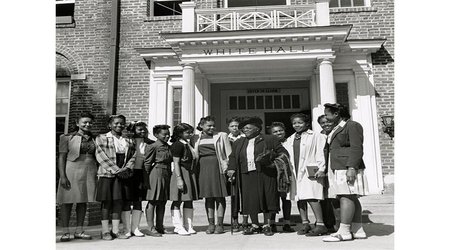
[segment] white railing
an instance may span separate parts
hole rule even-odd
[[[214,31],[247,30],[254,29],[273,29],[299,27],[307,27],[316,26],[315,19],[315,5],[281,5],[279,6],[266,6],[250,7],[228,8],[206,9],[196,9],[196,26],[197,32]]]

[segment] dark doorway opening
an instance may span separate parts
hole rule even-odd
[[[267,134],[271,134],[270,127],[273,121],[274,122],[281,122],[285,125],[286,129],[286,138],[293,134],[295,131],[292,127],[290,119],[290,116],[296,113],[303,113],[308,115],[311,116],[311,111],[309,110],[304,110],[306,111],[286,112],[266,112],[264,116],[265,118],[264,122],[265,126],[265,133]]]

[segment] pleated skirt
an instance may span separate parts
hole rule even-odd
[[[170,182],[170,201],[189,201],[198,200],[198,191],[197,178],[195,173],[183,167],[180,167],[181,173],[181,177],[184,183],[184,190],[179,190],[177,186],[177,177],[173,171]]]
[[[171,174],[168,168],[169,166],[160,167],[159,168],[157,164],[150,172],[149,176],[149,180],[150,188],[146,192],[146,200],[161,201],[165,201],[169,200],[170,196],[170,182]]]

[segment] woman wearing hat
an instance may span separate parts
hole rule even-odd
[[[222,132],[217,133],[215,130],[215,118],[208,116],[201,118],[197,128],[202,134],[192,136],[191,142],[194,146],[194,150],[199,157],[199,197],[205,198],[205,206],[208,218],[209,225],[206,231],[207,234],[220,234],[224,233],[223,222],[226,206],[225,197],[229,195],[226,186],[226,177],[225,172],[228,166],[228,157],[231,152],[231,146],[226,133]],[[215,206],[217,209],[217,224],[215,224]]]
[[[367,183],[364,174],[365,166],[363,160],[363,128],[359,123],[349,120],[350,116],[348,110],[345,106],[338,104],[325,104],[325,114],[328,121],[332,123],[334,127],[328,135],[326,153],[329,155],[328,160],[328,177],[329,183],[328,196],[337,198],[340,203],[340,216],[341,222],[338,231],[322,240],[328,242],[344,241],[355,239],[362,239],[367,237],[362,226],[362,207],[357,197],[368,194]]]
[[[273,235],[270,225],[270,219],[272,214],[279,211],[279,197],[277,183],[277,171],[273,164],[274,158],[284,155],[288,155],[287,151],[281,144],[276,136],[261,134],[263,121],[257,117],[244,120],[240,125],[246,138],[241,138],[233,143],[232,150],[229,161],[229,167],[227,172],[230,179],[239,167],[242,179],[242,214],[249,214],[252,221],[252,226],[244,230],[244,234],[251,234],[261,232],[258,220],[258,213],[264,213],[264,225],[262,229],[263,233],[267,236]]]

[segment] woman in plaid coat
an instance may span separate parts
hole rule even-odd
[[[135,159],[135,148],[132,140],[122,136],[122,132],[125,127],[126,118],[122,115],[114,115],[109,118],[109,127],[111,131],[105,134],[102,134],[96,137],[96,158],[99,163],[98,178],[97,201],[101,201],[102,217],[102,239],[107,240],[112,240],[113,238],[126,239],[129,237],[124,234],[119,232],[119,223],[123,204],[123,200],[128,200],[127,196],[130,196],[125,189],[121,179],[127,179],[131,177],[133,171]],[[108,223],[110,212],[112,215],[112,230],[110,233]]]

